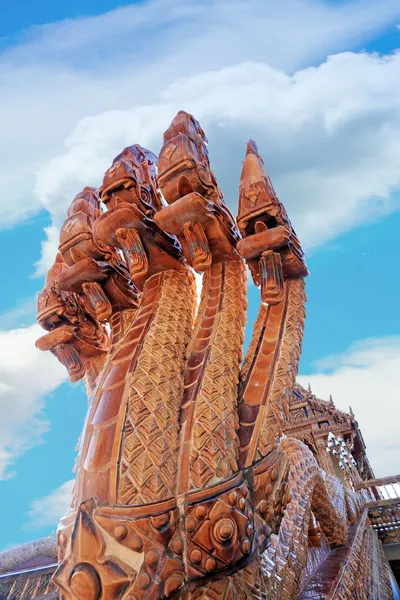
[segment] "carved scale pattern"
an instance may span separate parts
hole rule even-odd
[[[247,378],[251,365],[255,358],[265,321],[266,315],[268,310],[268,306],[261,302],[257,317],[253,327],[252,337],[241,369],[240,378],[242,382]]]
[[[211,277],[217,272],[221,282],[220,309],[215,321],[211,338],[212,346],[202,379],[196,401],[190,451],[190,476],[189,489],[202,488],[234,473],[237,469],[238,444],[236,438],[238,420],[236,411],[237,403],[237,387],[243,340],[246,303],[246,280],[244,264],[240,261],[225,263],[213,266],[210,273]]]
[[[388,600],[392,600],[393,594],[390,578],[387,560],[385,555],[381,541],[378,538],[376,534],[373,534],[378,553],[378,560],[377,569],[379,573],[380,577],[380,583],[382,591],[381,596],[383,598],[387,598]]]
[[[356,493],[345,487],[345,495],[346,511],[348,522],[351,525],[355,524],[357,520],[358,515],[361,509],[361,503]]]
[[[267,591],[267,581],[260,561],[257,561],[244,568],[240,571],[222,580],[210,582],[205,586],[198,589],[193,592],[189,592],[183,596],[183,600],[246,600],[250,599],[259,600],[265,600],[268,598]]]
[[[294,383],[301,351],[301,343],[304,325],[306,299],[303,280],[285,281],[284,300],[278,304],[266,307],[262,305],[254,328],[254,332],[241,375],[242,387],[240,396],[242,401],[239,406],[241,451],[240,461],[242,466],[249,466],[253,461],[261,459],[276,445],[281,435],[285,416],[288,411],[290,393]],[[266,380],[266,384],[261,382]]]
[[[334,476],[328,475],[323,470],[318,467],[318,476],[316,480],[311,502],[312,507],[315,512],[317,519],[321,522],[321,526],[325,535],[330,543],[334,543],[340,545],[346,542],[347,528],[347,516],[346,509],[345,490],[339,479]]]
[[[265,551],[263,559],[266,566],[273,565],[269,572],[271,579],[271,600],[295,598],[300,588],[302,573],[307,560],[308,534],[310,511],[313,511],[329,543],[343,544],[346,539],[347,531],[346,514],[342,512],[344,503],[343,490],[339,483],[337,502],[333,503],[326,485],[324,472],[318,467],[317,463],[310,450],[298,440],[291,438],[284,438],[280,445],[281,450],[290,458],[290,466],[288,482],[291,490],[292,499],[283,516],[279,534],[272,537],[271,546]]]
[[[391,600],[393,597],[386,560],[383,557],[383,551],[380,543],[375,533],[369,524],[366,509],[359,522],[353,543],[340,577],[333,592],[329,597],[333,600],[361,600],[380,599]]]
[[[288,289],[288,303],[280,350],[276,364],[266,416],[266,423],[275,421],[281,428],[288,410],[291,391],[294,385],[300,358],[305,316],[305,305],[306,299],[304,279],[300,279],[287,282]],[[261,429],[257,451],[256,460],[264,456],[268,450],[271,442],[268,427],[264,425]]]
[[[307,561],[311,513],[315,516],[328,543],[342,545],[346,542],[347,522],[358,523],[345,574],[332,597],[364,599],[370,591],[362,582],[380,581],[372,596],[382,598],[383,562],[376,536],[359,516],[361,502],[329,472],[323,473],[309,449],[298,440],[280,437],[299,360],[303,330],[305,296],[303,279],[307,274],[299,241],[265,174],[255,143],[249,143],[241,179],[239,216],[243,237],[239,242],[235,224],[225,210],[216,183],[204,156],[205,140],[201,128],[191,116],[180,112],[165,140],[163,182],[168,208],[147,197],[155,184],[154,157],[136,145],[123,151],[131,162],[120,159],[103,191],[110,205],[106,215],[94,215],[99,238],[122,244],[134,283],[145,288],[138,311],[131,310],[126,320],[111,311],[112,305],[102,287],[110,276],[96,260],[108,258],[92,242],[70,252],[75,275],[85,273],[100,280],[83,284],[83,292],[93,300],[97,320],[111,319],[112,347],[92,398],[82,446],[75,497],[77,511],[64,518],[58,534],[61,564],[55,578],[68,599],[116,599],[152,600],[181,594],[185,598],[289,600],[297,597]],[[240,255],[247,260],[269,306],[261,307],[241,376],[239,418],[237,412],[238,384],[246,301],[246,279]],[[178,244],[170,235],[182,236],[183,253],[191,266],[206,268],[199,316],[192,331],[195,290],[193,274],[183,270]],[[245,480],[228,491],[224,479],[232,475]],[[93,389],[100,362],[87,375],[87,385]],[[362,561],[361,547],[377,560]],[[265,456],[270,469],[254,463]],[[66,348],[59,344],[59,359],[66,358]],[[114,300],[116,307],[125,306],[118,293]],[[325,441],[320,439],[318,450],[324,449]],[[81,266],[85,252],[90,260]],[[69,252],[70,242],[62,247]]]
[[[326,448],[327,448],[327,438],[317,438],[316,442],[317,450],[318,461],[322,469],[327,473],[334,476],[334,471],[332,462]]]
[[[146,283],[139,309],[135,312],[135,316],[124,337],[120,315],[115,315],[112,322],[114,343],[98,383],[81,438],[78,458],[76,463],[77,477],[73,495],[73,505],[76,509],[80,502],[95,495],[100,502],[115,502],[117,494],[117,467],[120,445],[120,430],[124,422],[129,378],[136,365],[137,360],[144,338],[153,319],[158,303],[162,281],[160,276],[154,276]]]
[[[217,265],[207,270],[203,276],[200,303],[191,338],[188,348],[188,356],[185,367],[184,382],[184,389],[180,419],[181,424],[180,443],[178,493],[184,493],[188,490],[190,474],[189,467],[189,459],[194,418],[195,404],[205,367],[209,358],[216,320],[220,310],[220,302],[219,295],[223,280],[221,266]]]
[[[128,400],[128,408],[123,435],[120,468],[120,480],[118,498],[118,504],[136,504],[165,499],[174,495],[176,486],[180,403],[183,390],[183,374],[186,348],[193,323],[195,303],[195,284],[193,274],[187,271],[182,272],[170,270],[162,273],[163,283],[157,312],[147,335],[137,363],[137,367],[131,379]]]
[[[225,600],[236,598],[279,600],[288,600],[296,597],[300,588],[302,574],[307,561],[308,531],[311,509],[314,512],[329,542],[341,544],[345,542],[347,533],[346,516],[344,512],[344,493],[339,481],[334,502],[329,495],[331,493],[326,484],[324,474],[318,465],[310,450],[298,440],[293,438],[282,438],[279,449],[290,458],[290,466],[288,480],[291,499],[284,512],[278,535],[271,535],[271,545],[254,563],[219,582],[211,582],[199,589],[185,596],[185,600],[201,600],[221,598]]]

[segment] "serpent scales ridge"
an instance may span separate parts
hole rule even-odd
[[[295,599],[301,591],[310,547],[334,548],[351,544],[355,562],[360,559],[360,539],[376,548],[369,532],[361,497],[320,465],[306,444],[282,434],[300,357],[306,302],[304,278],[308,275],[300,242],[266,174],[255,142],[248,142],[240,180],[238,219],[230,213],[210,166],[205,134],[194,117],[180,110],[165,133],[159,157],[138,145],[127,147],[114,160],[99,189],[86,188],[73,200],[60,234],[59,252],[39,298],[39,322],[48,332],[36,343],[41,350],[49,350],[67,367],[72,382],[84,378],[89,402],[76,463],[76,480],[70,511],[61,521],[57,535],[59,565],[53,579],[67,600],[156,600],[169,597],[191,599],[277,598]],[[242,362],[247,303],[246,265],[261,293],[260,308],[247,354]],[[364,598],[356,574],[340,598]],[[195,272],[202,274],[201,298],[197,309]],[[382,587],[389,596],[386,572],[382,570]]]

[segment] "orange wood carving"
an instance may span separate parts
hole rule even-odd
[[[239,186],[239,212],[236,221],[228,208],[210,166],[205,135],[195,118],[180,110],[165,133],[159,158],[137,144],[124,149],[114,160],[98,190],[86,188],[73,200],[60,234],[59,253],[39,297],[38,321],[48,332],[36,343],[41,350],[51,350],[67,368],[72,381],[84,377],[90,403],[78,450],[76,480],[70,512],[61,521],[57,535],[60,563],[53,579],[67,600],[156,600],[169,597],[198,598],[297,598],[310,547],[318,547],[322,535],[325,544],[342,545],[347,541],[348,524],[359,523],[363,505],[358,495],[319,466],[311,451],[299,441],[282,435],[300,355],[305,313],[304,279],[308,273],[300,243],[266,173],[254,141],[248,143]],[[247,303],[246,263],[256,285],[261,288],[260,309],[247,355],[241,364]],[[203,274],[201,298],[196,312],[195,272]],[[358,542],[366,532],[354,537],[354,561],[359,558]]]

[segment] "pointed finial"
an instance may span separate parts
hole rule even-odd
[[[240,183],[240,189],[244,186],[248,186],[252,184],[264,182],[267,178],[263,165],[263,161],[258,152],[258,149],[255,141],[250,139],[246,145],[246,153],[242,168]]]
[[[311,394],[312,392],[311,386],[309,382],[308,385],[307,391]]]
[[[237,222],[240,230],[243,236],[253,233],[252,231],[247,231],[248,226],[250,221],[256,217],[262,220],[264,216],[275,216],[283,210],[272,186],[271,182],[264,169],[263,162],[258,152],[257,146],[254,140],[249,140],[246,146],[246,152],[241,174],[239,190],[239,208]]]
[[[351,406],[349,406],[349,413],[352,418],[356,417],[355,416],[355,415]]]
[[[262,159],[259,154],[257,145],[255,141],[251,139],[250,138],[246,145],[246,156],[250,154],[254,154],[257,155],[261,162],[263,162]]]
[[[333,405],[334,405],[333,398],[332,399],[332,394],[330,394],[329,397],[329,403]]]

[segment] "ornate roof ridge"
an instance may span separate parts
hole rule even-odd
[[[330,412],[334,412],[352,420],[355,420],[354,414],[352,414],[341,409],[336,406],[330,396],[330,400],[325,400],[316,396],[316,395],[311,392],[306,390],[300,383],[296,381],[293,388],[293,391],[301,394],[302,398],[299,402],[303,401],[307,401],[314,405],[318,404],[322,405],[324,409],[328,409]],[[295,405],[298,402],[295,401],[290,403]]]
[[[0,553],[0,573],[6,573],[15,569],[20,564],[37,556],[44,555],[57,559],[57,553],[56,540],[51,536],[43,538],[40,538],[4,551]]]

